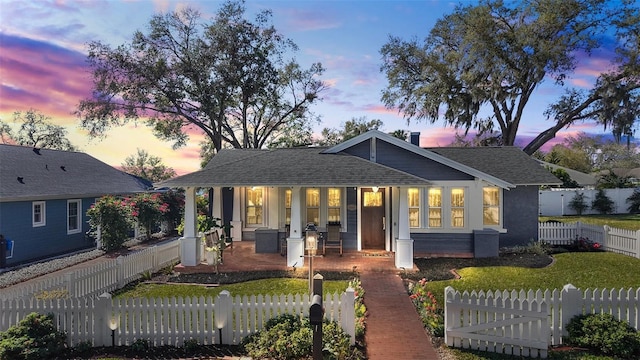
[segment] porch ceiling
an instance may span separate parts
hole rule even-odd
[[[354,156],[343,154],[327,154],[321,152],[326,148],[290,148],[291,149],[255,150],[231,149],[222,151],[214,157],[205,169],[188,174],[156,184],[160,187],[258,186],[406,186],[428,186],[429,181],[413,175]]]

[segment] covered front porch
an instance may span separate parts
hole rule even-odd
[[[344,267],[351,268],[363,257],[369,256],[373,253],[384,253],[391,257],[396,268],[413,269],[413,241],[410,237],[408,195],[406,186],[370,186],[364,187],[346,186],[289,186],[257,186],[210,187],[209,201],[212,205],[212,216],[231,226],[228,234],[233,240],[234,246],[247,242],[252,242],[256,259],[247,260],[260,263],[260,259],[272,257],[273,261],[280,262],[282,268],[304,267],[307,260],[305,224],[313,223],[322,233],[325,224],[338,223],[344,242],[345,259],[354,259],[354,263]],[[197,219],[196,200],[198,188],[187,186],[185,200],[185,220],[184,235],[181,239],[181,264],[186,267],[197,267],[202,257],[200,244],[201,236],[197,230]],[[284,245],[287,252],[274,251],[272,255],[256,248],[259,233],[266,231],[278,234],[278,248]]]
[[[194,266],[185,266],[179,263],[175,268],[175,272],[186,273],[213,273],[217,271],[223,273],[237,271],[266,271],[271,270],[294,271],[309,271],[308,257],[304,265],[289,267],[282,255],[274,253],[255,253],[255,241],[242,241],[233,244],[233,250],[229,247],[223,251],[223,261],[217,268],[202,261]],[[337,251],[329,251],[325,254],[318,254],[313,259],[313,266],[314,272],[330,271],[351,272],[371,271],[378,272],[396,272],[394,253],[385,251],[367,251],[345,250],[341,257]]]

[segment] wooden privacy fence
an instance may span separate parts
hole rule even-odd
[[[75,346],[82,342],[91,342],[93,346],[130,345],[139,339],[147,340],[151,346],[169,345],[182,346],[186,340],[195,339],[200,344],[239,344],[243,338],[260,330],[268,320],[282,314],[308,316],[310,304],[309,295],[296,295],[233,297],[225,290],[216,297],[169,298],[154,299],[138,298],[123,298],[113,299],[107,294],[100,297],[89,297],[82,299],[49,300],[21,299],[0,301],[0,331],[5,331],[32,312],[53,314],[59,331],[66,331],[68,346]],[[349,287],[343,294],[327,294],[323,301],[326,319],[338,322],[351,338],[351,344],[355,344],[355,290]]]
[[[606,225],[601,226],[586,224],[579,222],[572,223],[552,222],[540,222],[539,229],[538,239],[554,245],[570,245],[579,237],[587,238],[592,242],[601,244],[601,249],[634,257],[640,259],[640,230],[635,231],[610,227]]]
[[[153,246],[126,256],[120,256],[89,268],[80,269],[55,277],[46,277],[38,281],[19,284],[5,288],[0,291],[0,300],[23,298],[28,298],[40,293],[47,291],[59,290],[66,291],[70,298],[81,298],[87,296],[94,296],[120,288],[130,282],[141,278],[145,272],[155,272],[180,260],[179,240],[162,244]]]
[[[563,344],[563,338],[567,335],[566,326],[573,317],[584,314],[606,313],[627,322],[636,329],[640,329],[640,288],[634,289],[603,290],[593,289],[580,290],[569,284],[560,290],[498,291],[460,292],[451,287],[445,288],[445,341],[448,346],[486,351],[526,357],[547,357],[547,349],[551,346]]]

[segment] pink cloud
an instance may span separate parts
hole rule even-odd
[[[334,15],[327,11],[318,12],[318,11],[295,9],[285,9],[285,16],[288,20],[288,25],[290,25],[294,31],[311,31],[329,29],[337,28],[341,26],[341,21],[337,20]]]
[[[0,106],[0,111],[4,112],[23,111],[33,107],[47,116],[68,116],[75,108],[79,100],[91,94],[91,81],[85,61],[86,56],[78,52],[62,48],[49,43],[23,38],[0,34],[0,94],[3,100]]]

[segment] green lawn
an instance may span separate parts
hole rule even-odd
[[[208,287],[197,285],[175,284],[160,284],[140,283],[124,292],[118,294],[116,297],[134,297],[155,298],[174,297],[178,295],[185,297],[216,296],[223,290],[228,290],[232,296],[248,296],[260,294],[264,295],[299,294],[304,294],[308,293],[308,281],[304,279],[282,278],[274,278],[249,281],[233,284],[226,284],[215,287]],[[329,280],[323,282],[323,293],[326,294],[340,293],[345,291],[348,285],[348,281],[337,281]]]
[[[615,215],[584,215],[580,216],[576,215],[564,216],[545,216],[538,218],[542,222],[549,220],[553,220],[567,223],[571,223],[579,221],[583,223],[598,225],[607,225],[618,228],[632,230],[640,230],[640,214],[619,214]]]
[[[553,255],[556,261],[548,267],[535,269],[513,266],[491,267],[478,267],[458,269],[461,279],[441,281],[432,281],[428,283],[428,289],[435,294],[439,304],[443,304],[445,286],[450,286],[460,291],[469,290],[529,290],[562,288],[566,284],[572,284],[579,288],[635,288],[640,287],[640,259],[614,253],[604,252],[572,252]]]

